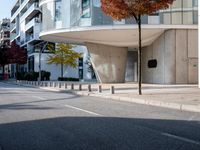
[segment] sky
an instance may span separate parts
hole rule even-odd
[[[10,14],[11,8],[14,3],[16,0],[0,0],[0,20],[2,20],[4,18],[10,18]]]

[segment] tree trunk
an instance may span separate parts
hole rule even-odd
[[[63,78],[63,64],[61,64],[61,78]]]
[[[5,65],[3,65],[2,67],[3,71],[2,69],[3,81],[5,78]]]
[[[141,53],[142,49],[142,45],[141,41],[142,43],[141,36],[141,15],[138,16],[138,22],[137,20],[138,25],[139,35],[139,41],[138,45],[139,43],[138,54],[138,81],[139,95],[142,95],[142,88],[141,90],[142,86],[142,68],[141,61],[142,51]]]
[[[18,64],[16,64],[16,68],[15,77],[17,81],[18,79]]]

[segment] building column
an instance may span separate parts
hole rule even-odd
[[[90,54],[92,63],[93,66],[97,77],[100,83],[121,83],[125,82],[125,75],[127,58],[127,54],[128,48],[117,47],[105,45],[100,44],[86,43],[86,45]]]

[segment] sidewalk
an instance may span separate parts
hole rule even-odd
[[[47,90],[65,92],[71,92],[80,95],[86,96],[91,96],[105,98],[115,100],[131,102],[137,103],[168,108],[177,109],[183,111],[187,111],[200,112],[200,89],[196,86],[198,85],[165,85],[147,84],[143,84],[143,95],[140,96],[138,95],[137,84],[133,83],[117,84],[101,84],[102,88],[102,93],[98,93],[98,88],[99,84],[91,84],[91,92],[88,92],[87,87],[88,89],[88,83],[82,83],[82,89],[83,90],[79,91],[79,85],[80,83],[76,83],[74,85],[74,90],[70,90],[70,84],[72,83],[66,83],[68,84],[68,88],[66,89],[63,84],[61,88],[55,87],[39,87],[39,88]],[[111,85],[115,87],[115,94],[110,94],[110,87]]]

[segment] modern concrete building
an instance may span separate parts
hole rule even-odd
[[[116,82],[133,81],[137,81],[137,63],[138,31],[134,19],[127,19],[120,21],[113,20],[109,17],[104,15],[100,7],[101,5],[100,0],[40,0],[40,6],[43,12],[42,19],[43,17],[42,31],[40,34],[41,39],[56,42],[65,42],[74,43],[86,46],[91,55],[92,63],[95,69],[98,78],[100,82]],[[142,21],[142,42],[143,46],[142,55],[142,78],[143,82],[148,83],[177,84],[198,83],[198,0],[176,0],[170,8],[148,16],[143,16]]]
[[[0,45],[3,46],[1,45],[8,46],[10,45],[10,19],[5,18],[5,20],[4,18],[1,22],[0,20]]]
[[[41,39],[40,40],[39,34],[41,30],[42,14],[41,8],[39,6],[39,0],[16,0],[12,8],[11,13],[11,42],[15,40],[16,40],[18,44],[22,47],[26,48],[28,52],[28,64],[24,66],[21,67],[21,71],[39,71],[39,53],[43,48],[45,44]],[[77,69],[73,69],[65,67],[64,76],[77,78],[86,79],[86,80],[91,79],[91,73],[88,72],[83,70],[84,67],[86,71],[87,66],[84,62],[86,61],[87,56],[87,50],[84,46],[80,46],[75,48],[75,51],[83,53],[83,59],[79,59],[79,68]],[[50,55],[49,51],[45,49],[42,53],[41,66],[41,70],[43,70],[51,72],[51,78],[52,80],[56,80],[60,75],[60,67],[56,65],[53,65],[47,64],[48,55]],[[44,14],[47,15],[48,17],[48,14]]]
[[[9,47],[10,45],[10,19],[5,18],[5,20],[4,18],[1,22],[0,20],[0,46],[2,46]],[[5,68],[5,74],[10,74],[10,75],[12,74],[11,69],[12,69],[12,65],[6,65]],[[3,70],[0,66],[0,72],[1,74]]]

